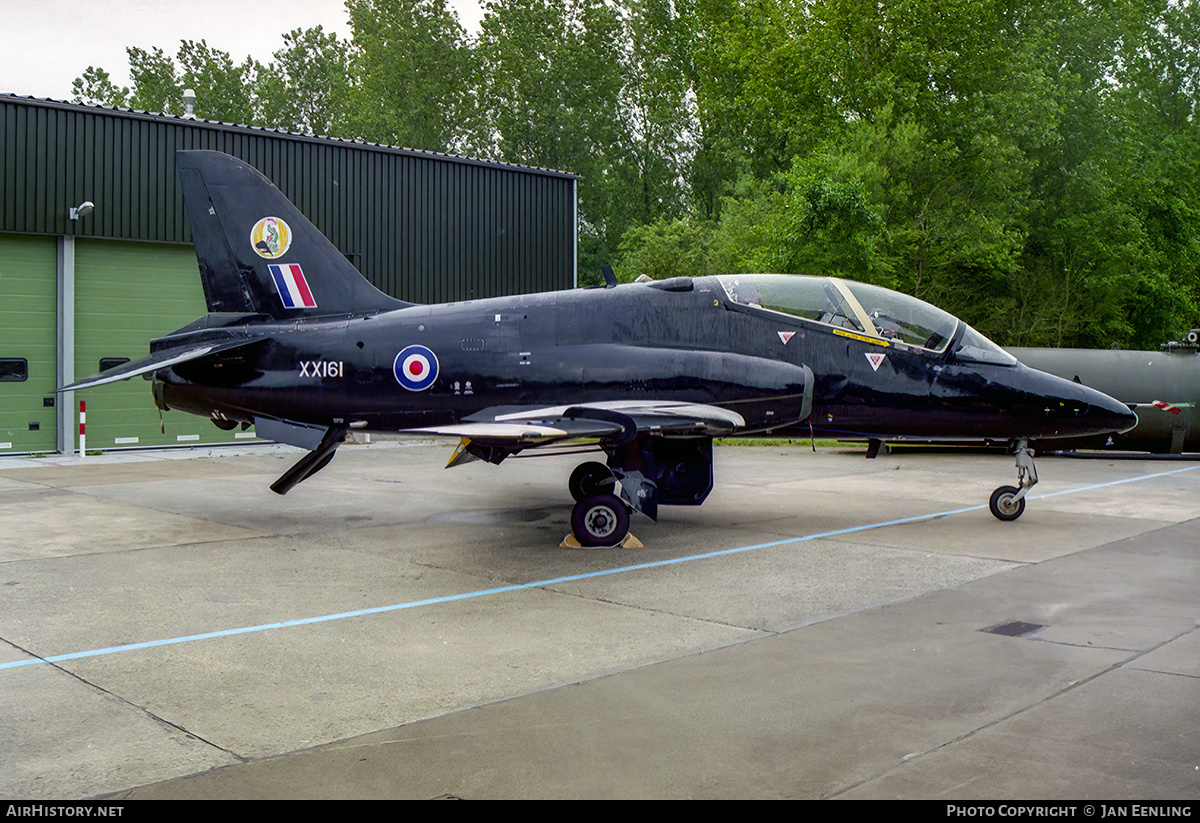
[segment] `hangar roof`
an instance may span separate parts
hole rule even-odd
[[[175,166],[176,150],[217,150],[240,158],[266,175],[378,288],[412,302],[436,302],[571,288],[576,277],[576,175],[550,169],[248,126],[0,93],[0,232],[180,243],[192,241]],[[95,210],[80,220],[68,220],[68,209],[85,201],[94,202]]]
[[[19,100],[47,107],[68,110],[89,109],[137,119],[164,120],[229,130],[233,129],[251,132],[286,136],[290,139],[337,143],[353,147],[442,159],[446,161],[519,170],[526,172],[578,179],[578,174],[544,167],[462,156],[450,153],[393,146],[355,139],[349,139],[324,135],[312,135],[280,128],[274,129],[165,113],[158,113],[128,108],[76,103],[0,92],[0,103],[6,100]]]

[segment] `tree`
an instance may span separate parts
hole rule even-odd
[[[196,95],[195,115],[199,118],[246,124],[257,124],[252,90],[257,66],[249,57],[241,65],[235,65],[229,54],[211,47],[203,40],[198,42],[182,40],[177,55],[178,62],[158,48],[147,51],[133,46],[127,49],[133,86],[128,103],[130,107],[141,110],[179,115],[184,113],[182,98],[184,89],[192,89]]]
[[[701,276],[717,273],[712,267],[710,246],[712,242],[712,233],[709,226],[682,219],[661,218],[653,223],[633,226],[624,235],[620,244],[621,258],[614,270],[620,282],[631,282],[643,274],[656,280],[679,276]]]
[[[1077,0],[1015,3],[1004,0],[813,0],[699,0],[701,31],[696,52],[701,138],[692,185],[704,214],[720,217],[713,250],[741,248],[730,261],[825,267],[868,280],[882,278],[961,315],[1003,342],[1105,345],[1143,340],[1160,333],[1166,318],[1195,305],[1197,277],[1194,208],[1198,15],[1195,0],[1145,0],[1133,4],[1088,0],[1084,15]]]
[[[1132,345],[1153,346],[1196,326],[1200,311],[1200,31],[1200,4],[1192,0],[1143,0],[1126,9],[1126,35],[1119,41],[1113,71],[1116,82],[1104,99],[1107,120],[1114,128],[1120,192],[1140,230],[1137,275],[1125,296],[1125,318],[1132,330]]]
[[[614,148],[620,128],[621,69],[613,49],[624,34],[618,14],[601,0],[495,0],[487,5],[476,48],[479,70],[478,105],[487,146],[479,146],[498,160],[579,172],[580,260],[581,280],[586,282],[602,262],[608,262],[624,229],[617,204]]]
[[[274,52],[274,61],[256,70],[257,82],[254,90],[259,119],[266,125],[296,132],[346,137],[353,136],[349,123],[353,95],[358,92],[350,67],[349,44],[332,33],[326,34],[320,25],[306,30],[296,29],[284,35],[284,47]]]
[[[262,121],[255,115],[254,82],[260,66],[248,57],[240,64],[235,65],[229,53],[211,47],[203,40],[198,42],[182,40],[177,56],[180,68],[179,83],[182,89],[192,89],[196,94],[196,117],[225,122],[247,124],[258,124]]]
[[[618,190],[609,219],[621,233],[629,225],[651,223],[665,217],[679,217],[685,204],[685,178],[692,151],[691,143],[695,129],[695,112],[689,84],[692,32],[689,20],[668,0],[628,0],[621,22],[626,34],[620,41],[626,45],[620,58],[623,81],[618,105],[621,125],[612,148]]]
[[[387,144],[437,151],[459,151],[464,147],[469,133],[468,102],[472,75],[469,42],[455,12],[442,0],[348,0],[347,5],[354,34],[350,52],[352,72],[357,82],[349,117],[352,130],[364,139]]]
[[[73,80],[73,102],[77,103],[115,107],[126,107],[130,92],[129,88],[116,86],[111,80],[109,73],[101,68],[89,66],[84,72],[82,76]]]
[[[136,47],[129,47],[127,51],[133,88],[129,101],[130,107],[139,110],[172,114],[183,114],[181,95],[182,88],[174,60],[157,47],[148,52]]]

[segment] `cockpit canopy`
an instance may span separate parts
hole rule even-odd
[[[859,335],[902,347],[941,355],[950,346],[961,321],[952,315],[914,297],[881,287],[830,277],[745,274],[716,277],[732,302],[798,317],[808,321],[844,329]],[[1008,353],[964,323],[963,333],[953,352],[956,359],[1000,365],[1011,365],[1017,362]]]

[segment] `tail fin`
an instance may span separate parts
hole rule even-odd
[[[175,155],[209,312],[247,312],[267,314],[276,319],[390,310],[410,305],[376,289],[266,177],[239,159],[216,151],[179,151]]]

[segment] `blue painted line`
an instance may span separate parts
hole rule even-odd
[[[1192,466],[1138,477],[1111,481],[1077,489],[1071,489],[1055,492],[1050,492],[1032,497],[1029,499],[1041,499],[1095,489],[1135,482],[1143,480],[1167,476],[1200,469],[1200,466]]]
[[[163,639],[4,663],[0,664],[0,671],[45,663],[53,663],[184,643],[385,613],[518,591],[708,559],[899,525],[926,521],[984,509],[987,505],[977,505],[935,513],[909,517],[722,550],[586,573],[389,605],[279,622]],[[1039,499],[1083,492],[1197,470],[1199,465],[1179,469],[1034,496],[1029,499]]]

